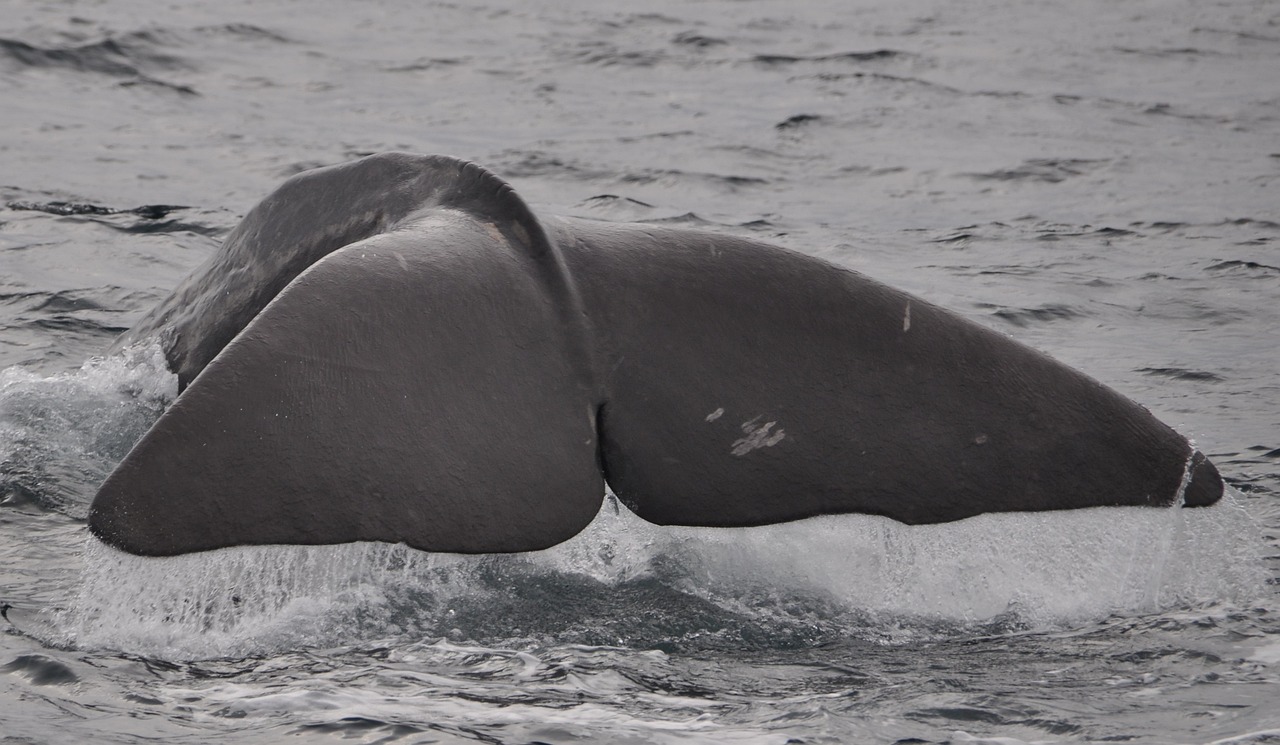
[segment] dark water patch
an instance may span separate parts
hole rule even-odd
[[[51,297],[53,293],[45,291],[29,291],[25,292],[14,292],[0,293],[0,304],[28,308],[33,307],[29,301],[38,302],[42,302]]]
[[[1019,166],[1012,168],[980,173],[966,173],[961,175],[977,180],[1020,181],[1051,183],[1058,183],[1074,177],[1083,175],[1110,161],[1103,159],[1058,159],[1033,159],[1025,161]]]
[[[1191,30],[1192,33],[1203,34],[1223,35],[1242,40],[1249,41],[1255,41],[1271,43],[1276,43],[1280,42],[1280,36],[1263,34],[1252,31],[1243,31],[1232,29],[1225,29],[1206,27],[1196,27]]]
[[[101,221],[103,225],[119,232],[133,234],[153,234],[186,233],[204,236],[219,236],[227,229],[222,226],[217,226],[187,221],[175,220],[141,220],[130,224],[122,225],[109,221]]]
[[[38,486],[46,476],[44,473],[26,469],[19,466],[15,467],[0,461],[6,470],[0,478],[0,506],[8,510],[17,510],[31,512],[41,512],[52,511],[52,507],[42,494]],[[14,473],[9,472],[9,468],[14,468]],[[7,610],[4,618],[8,620]]]
[[[1206,272],[1240,274],[1251,276],[1262,276],[1269,277],[1280,272],[1280,267],[1247,260],[1225,260],[1204,268]]]
[[[624,183],[651,184],[669,181],[694,181],[724,188],[731,192],[735,192],[745,187],[753,187],[767,185],[769,181],[763,178],[724,174],[684,171],[673,169],[663,169],[624,173],[619,180]]]
[[[1158,376],[1181,380],[1219,382],[1225,379],[1212,372],[1190,370],[1174,367],[1167,367],[1157,368],[1145,367],[1135,369],[1135,371],[1151,376]]]
[[[26,291],[0,292],[0,306],[6,308],[9,318],[19,325],[32,314],[53,314],[84,313],[99,314],[104,317],[113,317],[156,301],[155,297],[147,292],[141,292],[117,286],[70,289],[58,291]]]
[[[1246,226],[1262,228],[1273,230],[1280,230],[1280,222],[1269,220],[1243,217],[1222,221],[1222,225]]]
[[[598,41],[581,42],[575,51],[570,54],[570,58],[581,64],[609,67],[617,66],[624,67],[653,67],[666,60],[670,57],[665,50],[624,50],[610,43]]]
[[[657,12],[642,12],[640,13],[632,13],[619,20],[607,20],[600,24],[606,28],[624,30],[645,26],[666,26],[679,25],[686,23],[679,18]]]
[[[77,291],[61,291],[63,292],[44,293],[45,299],[30,309],[32,310],[53,313],[59,313],[83,310],[98,310],[105,309],[103,305],[92,298],[81,294]],[[6,296],[0,295],[0,301]]]
[[[836,82],[844,80],[862,80],[877,81],[891,84],[895,86],[905,84],[951,95],[968,95],[965,91],[952,87],[915,77],[895,75],[879,72],[856,71],[852,72],[835,72],[825,71],[816,73],[796,76],[788,80],[800,80],[811,79],[826,82]]]
[[[821,55],[758,54],[751,58],[753,62],[771,66],[788,65],[800,63],[825,62],[868,62],[894,59],[914,56],[905,52],[889,49],[879,49],[868,51],[854,51]]]
[[[774,125],[776,129],[781,130],[796,129],[812,123],[822,121],[824,117],[814,114],[802,114],[794,115]]]
[[[624,197],[612,194],[603,194],[590,197],[580,203],[580,206],[609,206],[623,204],[630,206],[639,206],[648,208],[652,208],[654,205],[628,197]]]
[[[140,87],[145,88],[153,88],[173,92],[185,96],[197,96],[201,95],[190,85],[173,83],[145,76],[140,76],[130,80],[121,81],[118,86],[128,88]]]
[[[677,35],[672,39],[672,43],[683,46],[704,49],[717,46],[722,46],[728,44],[726,40],[715,37],[708,36],[694,31],[687,31]]]
[[[617,141],[623,143],[631,143],[648,141],[653,140],[669,140],[691,136],[697,134],[691,130],[677,130],[675,131],[665,131],[636,136],[629,136],[619,137]]]
[[[447,635],[450,639],[507,644],[513,639],[554,639],[556,643],[684,651],[721,651],[806,649],[843,638],[849,630],[840,623],[838,614],[818,599],[803,597],[788,598],[772,592],[744,599],[744,611],[731,610],[678,587],[678,579],[661,573],[612,585],[582,575],[537,573],[498,565],[476,577],[488,590],[480,595],[453,599],[424,632],[428,635]],[[409,597],[412,613],[421,618],[422,600]],[[767,612],[755,615],[747,609],[760,609]]]
[[[1173,48],[1148,48],[1144,49],[1125,47],[1116,47],[1115,51],[1125,54],[1159,58],[1174,57],[1215,56],[1220,56],[1219,52],[1191,47]]]
[[[1093,229],[1090,225],[1079,226],[1055,224],[1044,224],[1036,228],[1036,240],[1045,241],[1056,241],[1065,238],[1102,238],[1104,245],[1110,245],[1110,239],[1135,234],[1131,231],[1109,228]]]
[[[118,325],[104,322],[89,318],[59,314],[36,319],[26,322],[25,327],[67,334],[93,336],[111,339],[127,330],[128,326]]]
[[[600,194],[588,198],[578,203],[577,208],[581,209],[608,219],[634,221],[654,213],[655,205],[639,200],[614,194]]]
[[[411,62],[399,65],[389,66],[381,68],[387,72],[415,72],[434,71],[453,68],[463,64],[468,60],[461,58],[419,58]]]
[[[1025,277],[1035,276],[1043,273],[1043,269],[1017,265],[1007,265],[978,270],[975,274],[979,276],[988,275],[993,275],[997,276],[1001,275]],[[972,267],[954,267],[953,270],[959,272],[972,269]]]
[[[938,719],[954,722],[997,724],[1008,724],[1007,720],[997,713],[989,710],[969,707],[938,707],[907,712],[909,716],[927,721]]]
[[[224,24],[195,27],[194,32],[202,35],[213,36],[224,36],[247,41],[265,41],[279,43],[295,43],[293,39],[280,32],[252,24],[232,22]]]
[[[610,174],[603,171],[590,170],[576,164],[541,151],[508,151],[497,156],[492,170],[506,178],[518,178],[544,176],[570,177],[583,180],[608,177]]]
[[[907,171],[907,167],[901,166],[879,167],[856,165],[849,165],[837,169],[841,173],[849,173],[864,174],[870,176],[881,176],[901,173]]]
[[[0,671],[7,673],[18,673],[29,679],[35,685],[67,685],[79,682],[79,677],[64,663],[44,655],[33,654],[19,656],[4,666]]]
[[[396,724],[379,720],[357,716],[349,716],[333,722],[303,725],[294,730],[295,734],[314,732],[341,735],[344,739],[361,737],[366,733],[376,730],[386,729],[385,736],[376,741],[382,743],[391,742],[400,738],[422,733],[430,730],[404,724]],[[244,717],[244,712],[240,711],[239,716]],[[489,738],[481,738],[482,742]],[[503,700],[501,703],[510,703]]]
[[[719,225],[718,223],[704,218],[692,212],[688,212],[677,215],[655,218],[640,220],[639,222],[654,224],[662,224],[679,225],[697,227],[710,227]]]
[[[133,293],[122,292],[120,288],[94,288],[79,290],[16,292],[0,293],[0,306],[12,309],[9,313],[11,320],[6,328],[17,330],[22,329],[46,330],[92,337],[110,337],[123,332],[127,327],[116,322],[121,314],[118,303]]]
[[[132,208],[115,208],[91,203],[60,201],[40,202],[14,201],[7,204],[12,210],[41,212],[67,218],[82,218],[120,233],[135,235],[182,233],[215,237],[221,235],[227,228],[222,225],[213,225],[190,220],[166,219],[171,213],[193,209],[186,206],[159,204],[148,205]]]
[[[6,60],[21,67],[37,69],[58,69],[120,77],[146,77],[146,70],[190,70],[191,65],[177,57],[148,50],[146,46],[155,46],[158,40],[153,33],[137,32],[126,37],[112,38],[78,46],[40,47],[15,39],[0,38],[0,60]]]
[[[163,218],[175,211],[191,209],[185,206],[156,204],[130,208],[114,208],[88,203],[56,201],[42,202],[13,201],[7,204],[7,208],[19,211],[37,211],[62,216],[134,214],[145,219],[154,220]]]
[[[1194,113],[1187,113],[1168,103],[1161,102],[1145,106],[1142,110],[1143,114],[1166,116],[1193,121],[1209,121],[1223,123],[1231,121],[1225,117]]]
[[[1035,308],[1014,308],[985,303],[978,303],[975,307],[984,308],[994,308],[992,315],[1016,326],[1025,327],[1038,323],[1047,323],[1064,320],[1070,320],[1086,316],[1086,314],[1069,306],[1057,304],[1048,304]]]

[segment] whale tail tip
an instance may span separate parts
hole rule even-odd
[[[1212,505],[1220,500],[1224,492],[1224,481],[1214,464],[1200,451],[1194,451],[1189,466],[1191,474],[1183,494],[1183,506],[1196,507]]]

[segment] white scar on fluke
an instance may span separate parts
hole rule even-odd
[[[754,450],[773,446],[785,439],[785,430],[781,429],[771,434],[770,430],[778,423],[774,421],[758,424],[760,416],[742,424],[741,429],[747,436],[737,440],[733,443],[731,453],[736,456],[744,456]]]

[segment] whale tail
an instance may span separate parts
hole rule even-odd
[[[575,535],[595,516],[606,482],[640,517],[666,525],[746,526],[849,512],[880,514],[911,523],[942,522],[990,511],[1059,509],[1114,504],[1206,504],[1218,500],[1223,484],[1212,464],[1138,405],[1050,358],[911,296],[816,259],[737,237],[662,228],[536,218],[504,182],[478,167],[448,158],[389,154],[299,175],[253,210],[214,257],[120,342],[160,335],[184,391],[102,485],[90,511],[90,529],[106,542],[136,554],[169,555],[243,544],[391,541],[437,552],[503,552],[542,549]]]

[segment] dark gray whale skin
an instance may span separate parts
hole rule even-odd
[[[982,513],[1132,505],[1208,505],[1220,499],[1224,484],[1211,462],[1139,405],[1037,351],[917,298],[818,259],[744,238],[665,227],[536,217],[504,181],[475,165],[447,157],[389,153],[296,175],[251,211],[214,256],[116,343],[116,348],[158,336],[183,392],[99,489],[88,526],[105,543],[141,555],[171,555],[244,544],[323,544],[375,539],[445,552],[508,552],[543,549],[574,536],[595,517],[607,484],[640,518],[667,525],[752,526],[827,514],[868,513],[914,524],[953,521]]]

